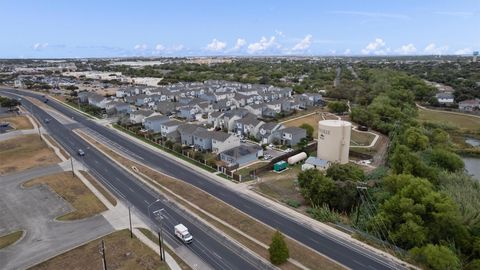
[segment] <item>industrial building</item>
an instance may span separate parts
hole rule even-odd
[[[349,162],[349,152],[351,133],[351,128],[352,126],[350,122],[341,120],[323,120],[319,122],[318,131],[318,135],[317,158],[329,161],[329,162],[336,163],[345,164]]]

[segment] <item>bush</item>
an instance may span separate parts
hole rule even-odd
[[[286,201],[286,204],[290,206],[291,207],[296,208],[300,207],[301,203],[300,205],[300,202],[294,199],[290,199]]]
[[[323,222],[327,222],[336,223],[340,221],[340,215],[337,211],[331,210],[327,204],[323,204],[321,207],[317,206],[307,209],[307,213],[313,218],[319,221]]]
[[[420,248],[412,248],[411,252],[415,259],[419,262],[434,270],[442,270],[447,269],[452,270],[457,269],[461,269],[461,264],[460,260],[452,250],[445,246],[429,244],[425,246]]]
[[[289,257],[289,252],[288,247],[286,243],[282,234],[277,230],[274,234],[272,238],[272,241],[269,248],[270,260],[274,265],[279,265],[287,261]]]

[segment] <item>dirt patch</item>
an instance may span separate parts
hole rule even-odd
[[[131,169],[133,165],[142,173],[152,179],[158,184],[167,188],[187,201],[195,205],[200,206],[203,210],[225,222],[264,244],[269,245],[274,232],[273,229],[254,219],[203,191],[183,181],[179,181],[130,160],[116,153],[104,145],[92,139],[85,136],[86,140],[106,153],[113,159]],[[324,269],[343,269],[341,266],[290,238],[285,237],[290,251],[290,256],[307,267],[312,269],[316,269],[320,266]],[[268,250],[245,237],[226,226],[218,222],[197,210],[193,210],[193,208],[180,200],[176,201],[182,204],[238,241],[256,253],[263,257],[268,259]],[[282,269],[298,269],[298,267],[288,262],[281,266]]]
[[[260,182],[254,185],[255,189],[269,197],[285,203],[289,201],[295,201],[301,204],[305,201],[297,189],[295,182],[298,174],[301,170],[300,164],[296,166],[290,168],[285,171],[278,173],[272,171],[264,173],[260,175],[259,174]]]
[[[302,125],[303,124],[308,124],[314,128],[313,137],[314,138],[318,137],[317,136],[318,128],[318,122],[323,119],[321,115],[321,113],[315,113],[315,114],[288,121],[282,124],[286,127],[298,127]]]
[[[354,146],[368,146],[371,144],[375,137],[374,135],[370,133],[360,132],[357,131],[352,129],[351,134],[351,145]]]
[[[107,210],[105,206],[77,177],[73,177],[72,172],[63,172],[57,174],[45,176],[28,181],[23,184],[24,187],[28,188],[36,185],[43,184],[47,185],[65,200],[71,204],[75,210],[56,219],[61,220],[74,220],[86,218],[97,214]]]
[[[102,256],[99,251],[101,246],[101,240],[103,239],[105,243],[107,269],[128,269],[137,270],[144,269],[167,270],[170,268],[163,262],[161,262],[159,257],[155,252],[145,245],[139,240],[135,238],[131,239],[129,230],[121,230],[106,236],[101,239],[95,240],[30,268],[35,270],[46,269],[52,270],[75,269],[102,269]]]
[[[36,134],[29,135],[23,135],[0,142],[0,158],[2,162],[0,164],[0,176],[5,174],[57,163],[61,161],[55,154],[53,150],[49,148],[47,144]]]
[[[101,183],[94,178],[88,173],[83,171],[80,171],[80,172],[98,191],[114,206],[116,206],[117,202],[115,198],[109,191],[105,189]]]
[[[0,249],[4,248],[13,244],[21,238],[23,234],[23,231],[19,230],[21,231],[15,231],[5,235],[1,236],[0,237]]]
[[[17,115],[19,116],[12,116],[4,117],[0,117],[0,122],[8,122],[14,129],[19,130],[25,130],[32,129],[34,128],[28,117],[21,115]]]

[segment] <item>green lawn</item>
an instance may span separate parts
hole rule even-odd
[[[480,130],[480,117],[477,117],[465,114],[456,114],[448,112],[441,111],[435,110],[426,110],[421,108],[418,110],[419,114],[418,119],[422,121],[426,121],[441,124],[443,124],[461,129],[467,130],[478,131]]]
[[[11,233],[1,236],[0,237],[0,249],[4,248],[14,243],[22,237],[23,233],[24,232],[20,230],[20,231],[11,232]]]

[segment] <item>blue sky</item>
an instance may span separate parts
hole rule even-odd
[[[385,55],[414,54],[470,54],[475,50],[480,50],[480,0],[436,0],[361,0],[333,1],[297,0],[293,1],[253,0],[236,1],[204,0],[155,1],[151,0],[86,0],[78,1],[56,0],[1,0],[0,5],[0,58],[103,57],[132,56],[244,55]]]

